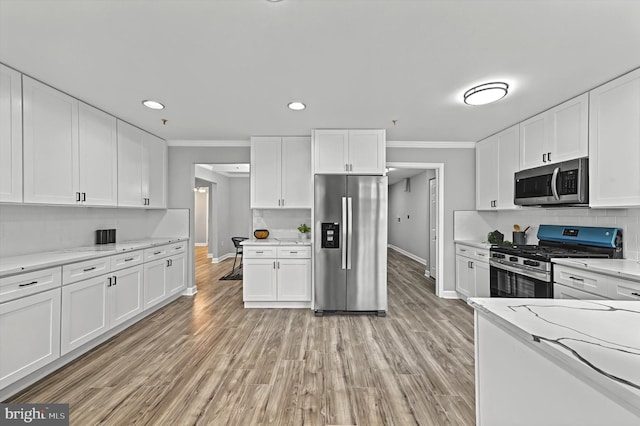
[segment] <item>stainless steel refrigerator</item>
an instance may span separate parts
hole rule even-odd
[[[385,316],[387,308],[387,199],[388,185],[386,176],[326,175],[316,175],[314,183],[314,242],[315,310],[317,316],[329,312],[367,312]]]

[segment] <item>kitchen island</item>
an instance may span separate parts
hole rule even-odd
[[[476,406],[477,425],[635,425],[640,424],[640,302],[632,301],[588,301],[544,299],[472,298],[467,301],[475,310]]]

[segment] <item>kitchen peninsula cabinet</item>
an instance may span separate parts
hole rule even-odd
[[[0,202],[22,202],[22,145],[22,88],[21,73],[0,64]]]
[[[591,207],[627,207],[640,206],[640,134],[640,68],[590,91],[589,125],[589,203]]]
[[[123,207],[156,208],[166,208],[166,196],[168,159],[166,142],[136,127],[122,121],[117,120],[118,162],[118,206]]]
[[[516,125],[477,143],[476,150],[476,210],[514,209],[518,207],[514,203],[514,174],[518,169],[519,148],[518,141],[520,128]]]
[[[251,208],[302,208],[307,209],[312,207],[313,189],[311,167],[311,141],[309,137],[274,137],[251,137]]]
[[[335,130],[331,129],[315,129],[313,133],[313,159],[314,165],[313,169],[315,174],[349,174],[384,175],[386,164],[386,130],[368,129]]]
[[[588,156],[588,130],[589,108],[589,94],[583,94],[520,123],[520,130],[519,143],[520,147],[519,170],[522,170]]]

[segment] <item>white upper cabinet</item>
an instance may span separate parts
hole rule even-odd
[[[21,74],[12,69],[0,64],[0,202],[22,202],[22,89]]]
[[[589,142],[590,206],[595,207],[620,207],[640,205],[640,68],[591,91],[590,96]]]
[[[513,204],[514,194],[514,175],[518,168],[519,148],[519,126],[515,125],[478,143],[476,147],[476,210],[513,209],[518,207]]]
[[[95,206],[117,206],[117,175],[118,167],[116,118],[93,107],[81,102],[79,106],[79,171],[81,199],[83,204]]]
[[[588,93],[579,96],[520,123],[520,170],[588,156]]]
[[[67,95],[23,75],[24,151],[24,203],[75,204],[79,201],[78,132],[78,101]]]
[[[361,174],[384,175],[386,162],[386,143],[385,130],[340,130],[321,129],[313,131],[314,174]]]
[[[118,166],[118,206],[125,207],[156,208],[166,208],[167,168],[167,146],[165,141],[118,119],[117,124]]]
[[[251,208],[311,208],[312,204],[311,144],[310,137],[251,137]]]

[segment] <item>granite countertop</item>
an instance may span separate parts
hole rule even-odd
[[[485,241],[486,242],[484,242],[469,240],[454,240],[454,243],[461,244],[463,244],[474,247],[478,248],[487,249],[488,249],[493,245]]]
[[[89,246],[72,248],[48,252],[35,253],[9,257],[4,257],[0,258],[0,277],[13,274],[32,271],[50,267],[98,258],[136,250],[188,240],[188,238],[175,237],[177,238],[166,237],[168,238],[155,238],[118,242],[120,243]]]
[[[600,273],[616,277],[640,281],[640,261],[628,259],[601,259],[579,258],[553,258],[552,262],[559,265],[563,265],[583,269],[589,271]]]
[[[557,299],[549,299],[469,298],[468,303],[479,313],[510,330],[512,334],[536,345],[551,358],[559,361],[569,370],[595,384],[600,391],[608,393],[614,399],[620,401],[640,415],[640,331],[640,301],[592,301]]]
[[[245,240],[241,242],[241,245],[245,246],[254,245],[302,245],[311,246],[311,240],[307,239],[306,240],[302,240],[294,238],[276,238],[258,239],[250,238],[252,239]]]

